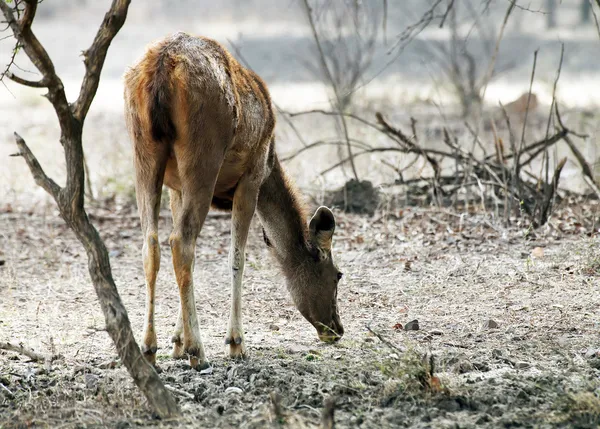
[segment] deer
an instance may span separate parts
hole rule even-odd
[[[226,354],[233,359],[247,356],[242,320],[242,283],[245,261],[245,249],[252,219],[256,211],[263,230],[263,238],[281,269],[294,304],[301,314],[316,330],[320,341],[337,342],[345,332],[338,313],[337,293],[342,274],[332,257],[332,241],[336,223],[332,211],[324,206],[319,207],[309,221],[301,195],[286,173],[277,156],[274,133],[276,120],[269,92],[264,82],[257,74],[241,65],[222,45],[211,39],[179,32],[148,45],[145,53],[124,75],[125,120],[133,149],[136,197],[143,237],[142,256],[146,287],[145,318],[141,349],[147,361],[156,366],[157,337],[154,325],[155,288],[160,265],[160,249],[158,235],[159,212],[163,185],[168,187],[173,224],[169,240],[174,272],[179,291],[180,305],[172,341],[172,358],[188,359],[191,367],[200,370],[209,368],[198,325],[193,279],[196,242],[210,208],[231,211],[231,244],[228,259],[231,278],[231,308],[225,339]]]

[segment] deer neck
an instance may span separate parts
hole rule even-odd
[[[297,190],[285,174],[275,153],[273,152],[274,161],[272,171],[261,186],[257,206],[257,211],[268,241],[285,272],[296,267],[301,264],[308,252],[307,240],[308,234],[307,215]]]

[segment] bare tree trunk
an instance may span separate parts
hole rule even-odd
[[[37,7],[37,0],[26,0],[9,4],[0,0],[0,9],[18,42],[43,77],[38,81],[30,81],[9,73],[5,76],[23,85],[48,89],[47,97],[56,111],[61,130],[60,141],[64,150],[67,173],[66,185],[62,188],[46,175],[36,158],[23,139],[15,133],[16,142],[37,184],[43,188],[53,197],[66,224],[72,229],[87,252],[89,272],[105,318],[106,328],[114,343],[121,360],[155,412],[160,416],[165,417],[177,414],[179,410],[174,398],[164,386],[153,367],[144,359],[135,340],[128,317],[113,280],[107,250],[97,231],[90,222],[84,207],[85,178],[82,139],[83,124],[98,87],[101,72],[110,43],[125,22],[130,0],[114,0],[99,29],[91,47],[83,53],[86,70],[78,99],[72,104],[68,103],[62,82],[55,71],[54,65],[45,49],[31,30]]]

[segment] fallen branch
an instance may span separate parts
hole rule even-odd
[[[196,397],[194,395],[190,393],[167,384],[165,384],[165,388],[170,391],[176,394],[184,397],[190,400],[192,400]]]
[[[43,363],[47,361],[52,361],[55,357],[50,356],[46,356],[38,353],[29,348],[25,347],[23,344],[15,345],[8,342],[0,342],[0,349],[9,351],[17,353],[28,357],[31,361],[35,362],[39,362]]]
[[[395,351],[400,353],[404,353],[405,349],[402,348],[393,344],[379,333],[375,331],[368,325],[367,324],[366,328],[369,332],[376,336],[380,341],[391,349]]]

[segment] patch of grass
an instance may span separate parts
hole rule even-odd
[[[408,350],[398,359],[388,359],[379,363],[379,370],[390,379],[383,385],[382,400],[383,405],[390,405],[401,399],[428,398],[443,393],[447,393],[448,389],[444,386],[439,378],[434,374],[435,370],[435,361],[433,355],[429,354],[424,355],[414,350]]]
[[[315,361],[320,359],[320,356],[316,354],[312,353],[308,352],[310,353],[305,354],[304,358],[308,361]]]
[[[600,275],[600,255],[591,253],[587,259],[582,271],[585,275],[592,276],[596,276]]]
[[[566,395],[563,400],[557,402],[557,412],[554,416],[558,424],[574,425],[578,427],[595,427],[600,421],[600,398],[598,393],[592,392],[580,392]]]

